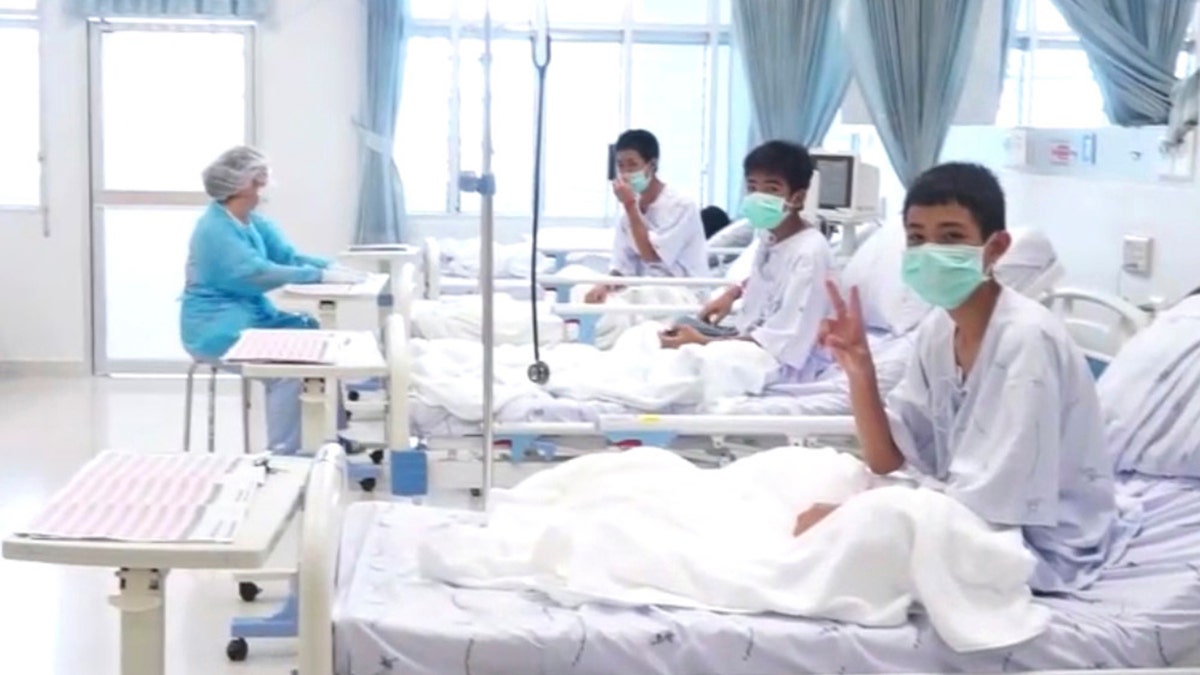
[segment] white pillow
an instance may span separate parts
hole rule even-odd
[[[889,223],[882,226],[862,243],[842,269],[841,286],[847,293],[851,287],[857,286],[867,327],[891,332],[896,335],[904,334],[916,327],[932,308],[903,283],[901,267],[906,240],[903,228],[898,223]]]

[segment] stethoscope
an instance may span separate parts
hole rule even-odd
[[[540,218],[541,176],[543,153],[545,85],[547,70],[551,55],[551,44],[545,3],[541,2],[538,9],[537,24],[532,40],[532,61],[538,77],[537,90],[535,139],[535,154],[533,178],[531,271],[530,282],[534,362],[527,368],[527,375],[531,382],[541,385],[547,383],[550,377],[550,367],[540,359],[539,319],[537,310],[538,284],[537,280],[539,253],[537,244]]]

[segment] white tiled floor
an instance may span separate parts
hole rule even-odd
[[[133,380],[0,378],[0,538],[27,522],[76,469],[102,449],[113,448],[152,451],[173,451],[182,448],[183,388],[182,379]],[[117,612],[107,605],[107,596],[117,588],[111,570],[73,568],[0,560],[0,673],[16,675],[114,675],[118,674]],[[230,665],[224,654],[230,617],[241,612],[270,613],[284,586],[269,586],[263,597],[251,606],[239,602],[230,573],[176,572],[169,577],[167,611],[167,671],[170,675],[273,674],[290,673],[295,645],[288,641],[253,640],[248,661]],[[219,452],[241,452],[241,429],[233,383],[222,383],[218,397],[217,431]],[[204,448],[204,389],[197,387],[193,450]],[[261,410],[259,406],[251,418],[257,448],[262,446]],[[286,541],[280,546],[285,557],[290,547]]]

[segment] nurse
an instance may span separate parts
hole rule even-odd
[[[769,141],[748,154],[743,162],[747,194],[742,200],[741,214],[761,238],[750,276],[744,283],[732,286],[704,308],[700,317],[685,317],[659,336],[663,348],[677,348],[686,344],[702,344],[723,338],[754,341],[781,364],[777,382],[802,382],[814,379],[831,362],[817,344],[819,326],[830,309],[823,283],[833,268],[832,252],[825,237],[799,215],[816,167],[806,148],[786,141]],[[720,325],[740,297],[744,303],[732,326]]]
[[[658,178],[659,145],[655,136],[647,130],[634,129],[622,133],[616,143],[617,179],[613,181],[612,191],[621,204],[622,212],[614,239],[611,274],[615,276],[702,277],[708,274],[706,240],[699,209],[694,202],[665,184]],[[584,296],[587,303],[602,303],[619,288],[607,285],[596,285]]]
[[[285,284],[330,283],[354,283],[362,278],[354,271],[332,268],[328,260],[298,253],[275,224],[255,211],[270,173],[265,155],[251,147],[235,147],[225,152],[203,171],[202,178],[206,193],[213,199],[196,224],[190,242],[180,320],[182,342],[188,353],[198,360],[213,361],[220,359],[246,328],[318,328],[317,322],[311,316],[279,311],[264,294]],[[290,454],[300,449],[300,392],[303,384],[298,380],[266,380],[268,446],[272,452]]]
[[[880,397],[856,288],[845,302],[834,284],[828,284],[836,314],[822,326],[822,339],[848,376],[852,407],[866,463],[876,474],[889,474],[905,467],[944,483],[945,491],[995,527],[1020,529],[1027,546],[1039,561],[1029,585],[1038,592],[1066,592],[1088,586],[1106,561],[1119,554],[1136,524],[1122,518],[1115,503],[1112,461],[1106,449],[1103,423],[1094,381],[1083,356],[1060,321],[1041,304],[997,283],[990,272],[1009,246],[1003,193],[993,173],[979,165],[954,163],[937,166],[919,177],[907,194],[903,213],[908,242],[903,261],[903,279],[919,296],[937,308],[918,328],[914,357],[905,376],[884,404]],[[797,533],[811,527],[836,507],[818,504],[798,517]]]

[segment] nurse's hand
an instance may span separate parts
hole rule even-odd
[[[637,199],[637,195],[633,190],[631,186],[621,178],[618,178],[612,182],[613,192],[622,205],[628,208],[636,204]]]
[[[826,289],[834,309],[834,317],[823,320],[820,327],[818,337],[820,344],[830,351],[833,356],[848,376],[860,375],[872,372],[873,365],[867,341],[861,304],[857,287],[851,287],[848,304],[843,298],[835,282],[826,280]]]
[[[603,304],[606,300],[609,293],[609,287],[605,285],[595,285],[586,294],[584,300],[585,304]]]
[[[798,515],[794,527],[793,536],[797,537],[810,529],[839,507],[838,505],[826,503],[815,503],[810,508]]]

